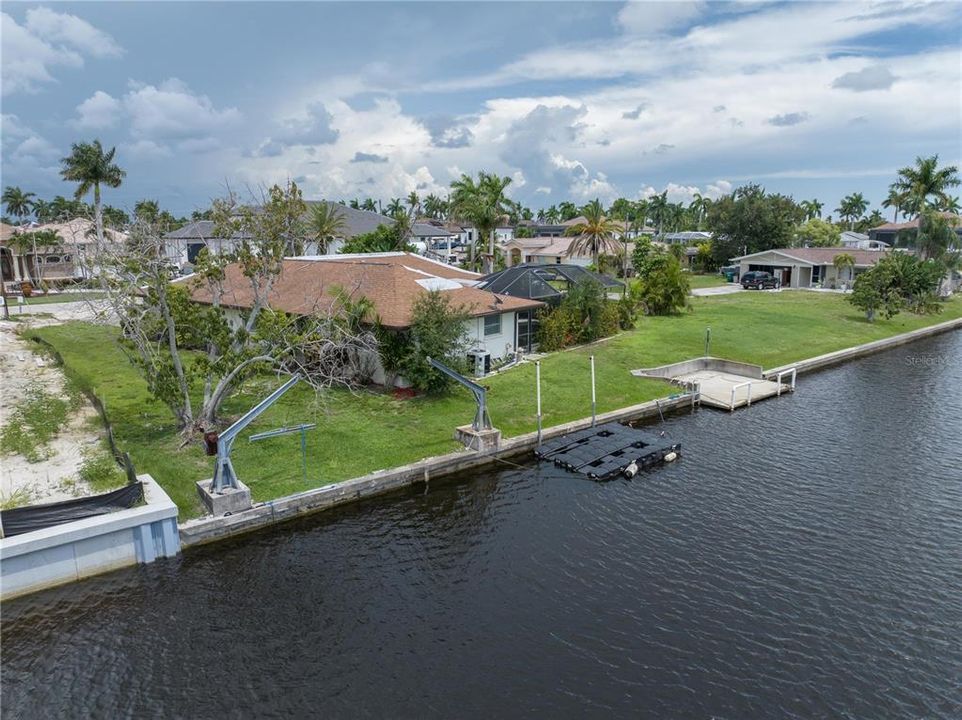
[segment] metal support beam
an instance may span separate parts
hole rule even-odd
[[[220,493],[229,488],[237,488],[237,477],[231,462],[230,455],[233,443],[237,435],[249,424],[272,405],[300,380],[300,375],[295,375],[245,414],[217,437],[217,452],[213,480],[211,486],[211,493]]]
[[[302,457],[302,474],[304,482],[307,483],[306,443],[306,431],[316,427],[316,423],[305,423],[294,426],[278,428],[249,436],[249,442],[253,442],[261,440],[299,432],[301,436],[300,440]]]
[[[489,430],[493,429],[488,413],[486,401],[486,388],[470,380],[454,370],[440,362],[431,358],[426,359],[433,367],[470,390],[476,399],[477,407],[475,417],[472,423],[472,428],[476,431]]]

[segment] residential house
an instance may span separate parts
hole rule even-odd
[[[297,315],[307,315],[329,306],[338,291],[345,292],[353,299],[365,298],[372,303],[381,325],[387,330],[398,332],[410,328],[415,301],[428,291],[439,291],[449,297],[453,305],[463,307],[469,316],[465,323],[470,358],[480,363],[482,369],[489,368],[491,362],[514,354],[517,348],[530,348],[529,330],[533,316],[544,303],[498,294],[475,287],[482,278],[479,274],[462,270],[412,253],[390,252],[381,253],[291,257],[284,259],[282,269],[269,294],[269,305],[274,309]],[[253,296],[250,284],[236,263],[226,268],[224,300],[222,304],[230,321],[240,323],[244,311],[251,307]],[[188,277],[177,281],[187,284],[196,303],[211,303],[209,291],[195,279]],[[379,358],[371,358],[373,382],[384,384],[387,377]]]
[[[178,229],[164,235],[169,260],[176,267],[185,269],[194,264],[201,249],[207,248],[209,253],[232,252],[243,238],[237,236],[230,238],[215,237],[215,222],[206,220],[192,222]],[[341,236],[334,238],[326,249],[327,253],[336,253],[341,249],[346,241],[356,236],[372,232],[382,225],[391,225],[395,222],[392,218],[373,212],[352,208],[343,204],[326,201],[305,201],[309,209],[305,220],[309,219],[310,207],[320,204],[333,206],[342,217],[345,229]],[[308,242],[307,254],[316,254],[319,249],[316,243]]]
[[[732,258],[730,263],[740,265],[739,277],[750,271],[766,271],[779,279],[783,287],[800,288],[811,288],[818,287],[833,288],[851,284],[856,276],[875,265],[887,252],[881,251],[853,249],[846,247],[832,247],[828,248],[784,248],[768,250]],[[855,261],[854,268],[843,269],[840,276],[834,265],[835,258],[842,254],[851,255]]]
[[[842,231],[839,244],[843,247],[852,249],[871,250],[886,250],[890,248],[890,244],[879,240],[870,239],[869,235],[864,234],[852,231]]]
[[[35,286],[41,281],[55,285],[64,285],[87,279],[96,269],[96,260],[94,250],[97,241],[94,221],[84,218],[76,218],[65,222],[13,226],[3,223],[0,229],[0,269],[3,283],[20,283],[27,280]],[[54,232],[61,240],[61,244],[51,247],[38,248],[35,255],[29,243],[23,245],[13,241],[17,235],[29,239],[29,234],[42,231]],[[109,228],[104,228],[104,242],[113,244],[125,242],[128,234]]]
[[[920,218],[916,217],[911,220],[900,223],[886,223],[869,230],[868,236],[871,240],[886,243],[890,246],[894,247],[899,245],[899,234],[917,232],[920,225]],[[951,212],[938,213],[953,225],[958,239],[956,244],[962,248],[962,216]]]

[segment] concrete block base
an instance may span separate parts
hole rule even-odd
[[[196,482],[199,494],[208,511],[212,516],[219,517],[245,511],[252,507],[251,493],[249,488],[238,480],[236,488],[227,488],[221,493],[215,493],[211,492],[212,479]]]
[[[476,431],[471,425],[467,425],[456,428],[455,438],[469,449],[477,451],[484,451],[497,449],[500,445],[501,441],[501,431],[494,428],[487,430]]]

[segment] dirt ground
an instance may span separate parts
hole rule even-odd
[[[84,452],[96,451],[103,436],[94,408],[85,402],[78,410],[73,412],[66,425],[47,447],[50,456],[40,462],[30,463],[21,455],[7,455],[0,457],[0,501],[6,502],[16,496],[19,505],[58,501],[93,494],[89,486],[78,478],[77,473],[83,461]],[[0,320],[0,427],[6,425],[14,408],[25,398],[32,383],[40,383],[49,393],[65,395],[65,379],[62,372],[47,359],[32,352],[30,344],[17,335],[16,331],[28,325],[36,326],[54,324],[70,319],[89,319],[92,311],[85,302],[36,306],[44,314],[23,318],[17,322]]]

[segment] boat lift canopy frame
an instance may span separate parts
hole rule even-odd
[[[487,409],[486,396],[486,388],[472,381],[441,362],[427,357],[428,363],[441,372],[470,390],[474,396],[477,404],[477,410],[471,427],[476,431],[489,430],[493,429]]]
[[[211,493],[221,493],[228,489],[236,489],[238,479],[231,461],[230,455],[234,441],[244,428],[275,403],[282,396],[301,379],[299,375],[295,375],[242,416],[217,437],[217,450],[213,480],[211,484]]]

